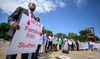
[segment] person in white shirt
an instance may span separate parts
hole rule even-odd
[[[57,51],[57,46],[58,42],[56,37],[54,37],[52,41],[53,45],[54,52],[55,51]]]
[[[47,47],[48,51],[50,51],[52,50],[52,43],[53,37],[51,36],[48,37],[49,41],[48,48]]]
[[[72,44],[71,46],[72,50],[75,50],[76,45],[74,37],[72,40],[71,38]]]
[[[89,42],[89,50],[92,51],[93,51],[93,44],[94,44],[91,39]]]
[[[64,42],[63,50],[67,50],[68,52],[68,42],[66,38],[65,40],[65,44]]]
[[[72,44],[72,41],[68,39],[68,50],[72,50],[72,46],[71,48]]]

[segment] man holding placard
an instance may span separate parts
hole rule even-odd
[[[12,39],[14,37],[16,30],[20,30],[20,28],[19,24],[21,20],[20,21],[22,14],[28,15],[26,16],[30,16],[29,17],[34,19],[35,18],[33,14],[33,13],[35,10],[36,6],[34,2],[32,2],[28,4],[28,8],[30,9],[25,9],[21,7],[19,7],[12,13],[13,14],[8,17],[8,22],[11,27],[8,33],[8,34],[11,38]],[[8,55],[7,54],[6,59],[16,59],[17,54],[11,54],[13,55]],[[28,59],[28,53],[23,53],[20,55],[22,55],[21,59]],[[12,41],[12,40],[11,39],[11,41]]]

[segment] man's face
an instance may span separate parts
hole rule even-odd
[[[34,11],[36,7],[37,6],[33,3],[30,3],[29,8],[31,11]]]

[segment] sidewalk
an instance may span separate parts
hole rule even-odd
[[[62,56],[66,56],[67,58],[68,59],[100,59],[100,50],[96,51],[70,51],[69,54],[65,54],[60,51],[49,53],[45,56],[44,57],[40,57],[40,59],[48,59],[46,58],[51,59],[58,59],[56,57]]]
[[[62,53],[61,49],[60,51],[52,52],[50,52],[45,55],[43,55],[40,57],[38,58],[41,59],[58,59],[56,58],[60,57],[63,59],[100,59],[100,49],[96,50],[98,51],[69,51],[69,54],[66,54]],[[9,43],[3,43],[1,44],[0,42],[0,59],[5,59],[6,55],[6,50],[9,45]],[[17,59],[20,59],[21,55],[20,57],[20,54],[18,54]],[[62,57],[63,57],[64,58],[62,58]]]

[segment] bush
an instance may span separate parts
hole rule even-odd
[[[10,28],[9,24],[8,24],[4,22],[2,23],[0,23],[0,38],[3,38],[4,40],[9,41],[10,38],[7,34],[7,33]]]

